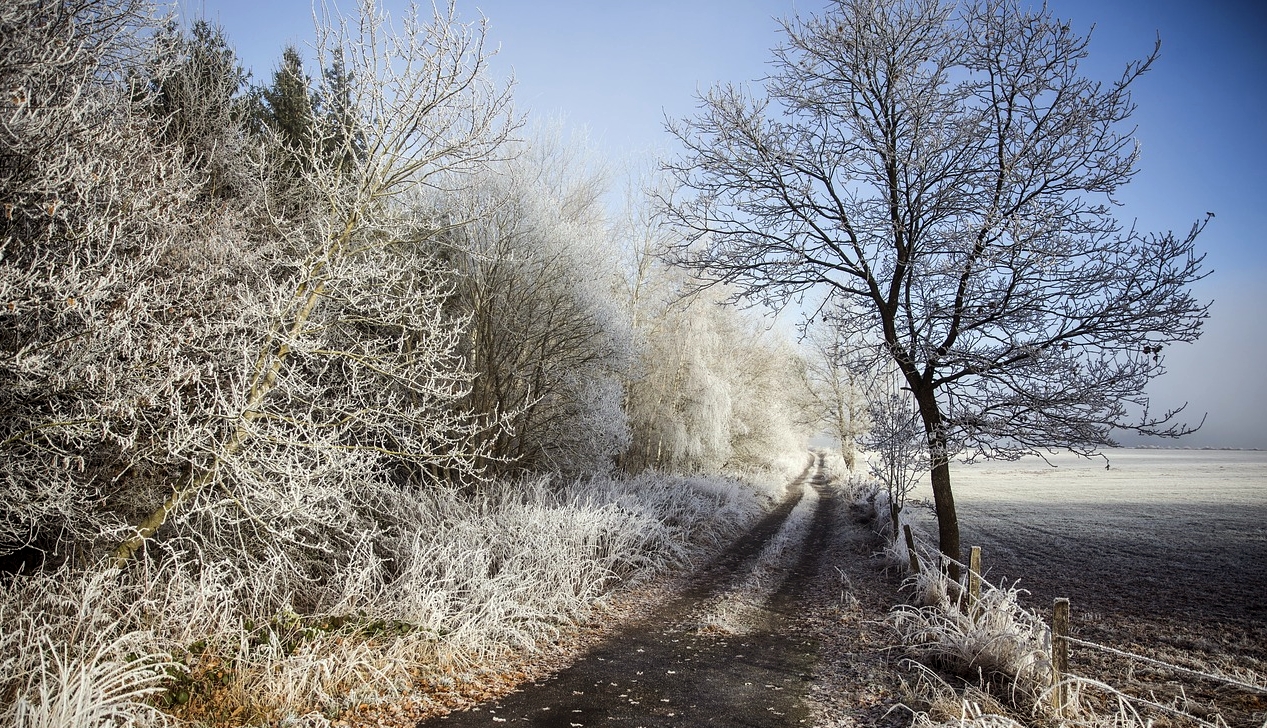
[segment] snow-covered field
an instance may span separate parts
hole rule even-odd
[[[1202,619],[1267,620],[1267,451],[1147,450],[1108,450],[1108,470],[1103,459],[1088,460],[1069,455],[1051,456],[1050,465],[1038,459],[953,465],[952,475],[965,547],[982,545],[987,579],[1020,579],[1038,604],[1060,595],[1094,612],[1110,610],[1160,618],[1180,610]],[[935,533],[930,513],[924,513],[929,533]],[[925,486],[913,497],[932,498]]]
[[[1048,619],[1055,596],[1071,599],[1074,636],[1191,668],[1258,680],[1267,675],[1267,451],[1108,450],[1108,462],[1061,455],[1050,457],[1050,465],[1034,457],[1020,461],[951,465],[965,556],[969,546],[982,546],[985,577],[994,583],[1016,581],[1029,592],[1021,601]],[[1187,711],[1217,710],[1232,725],[1262,725],[1265,705],[1260,696],[1221,689],[1219,683],[1182,678],[1167,670],[1150,672],[1147,665],[1079,647],[1071,655],[1073,673],[1099,679],[1140,696],[1148,696]],[[929,535],[937,533],[931,509],[916,508],[916,520]],[[926,485],[911,497],[932,498]]]

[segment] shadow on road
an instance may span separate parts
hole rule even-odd
[[[731,547],[694,576],[692,588],[645,619],[617,633],[568,668],[543,681],[529,684],[500,700],[418,724],[422,726],[490,726],[502,723],[565,728],[588,726],[719,726],[756,727],[794,726],[810,716],[801,702],[816,658],[817,643],[792,628],[798,618],[797,598],[818,570],[817,560],[829,539],[835,505],[830,492],[823,486],[822,461],[815,461],[790,487],[787,499]],[[799,560],[765,607],[756,628],[740,636],[700,631],[698,617],[703,605],[759,554],[762,548],[779,531],[802,496],[806,484],[819,490],[820,500]]]

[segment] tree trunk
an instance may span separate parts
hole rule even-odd
[[[957,581],[960,574],[959,563],[961,554],[959,528],[952,491],[949,466],[943,446],[941,457],[935,455],[931,471],[931,477],[939,534],[939,550],[950,560],[947,564],[947,572],[950,578]]]
[[[952,490],[947,448],[941,413],[933,392],[920,387],[916,392],[915,396],[926,431],[931,463],[931,482],[939,534],[939,550],[950,561],[946,564],[948,576],[955,581],[959,580],[960,570],[959,565],[961,554],[959,528]]]

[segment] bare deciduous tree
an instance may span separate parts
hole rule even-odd
[[[1079,70],[1089,42],[1045,9],[1029,10],[1014,0],[991,0],[964,6],[931,0],[837,0],[825,14],[789,20],[761,100],[732,85],[708,92],[695,119],[669,125],[687,151],[668,167],[693,197],[669,200],[669,208],[690,234],[678,258],[714,279],[738,284],[746,296],[781,301],[815,287],[853,314],[842,325],[879,338],[910,389],[925,428],[942,553],[957,560],[961,549],[948,463],[956,451],[1006,458],[1057,447],[1088,454],[1112,442],[1113,427],[1168,436],[1188,431],[1170,413],[1150,414],[1142,390],[1162,369],[1162,346],[1195,340],[1209,307],[1190,296],[1190,285],[1204,275],[1194,242],[1202,222],[1185,235],[1143,234],[1118,222],[1112,212],[1113,194],[1134,175],[1138,151],[1130,135],[1131,85],[1155,62],[1156,50],[1109,83],[1093,82]]]
[[[638,354],[625,382],[625,404],[634,437],[620,464],[630,473],[650,468],[674,471],[760,470],[787,453],[801,449],[808,435],[789,396],[797,390],[798,359],[787,343],[732,307],[724,306],[717,291],[693,291],[683,272],[667,266],[659,259],[676,234],[651,204],[631,194],[621,232],[627,258],[618,291],[626,304]]]
[[[508,469],[583,473],[607,470],[627,443],[628,427],[622,412],[618,376],[630,360],[630,333],[609,293],[609,262],[614,255],[600,198],[607,185],[603,173],[589,157],[583,139],[566,139],[558,128],[544,127],[527,143],[514,145],[514,158],[493,167],[468,189],[439,204],[470,221],[447,236],[455,282],[453,306],[468,322],[461,350],[474,377],[468,402],[472,412],[486,424],[484,433],[493,461]]]
[[[824,426],[829,434],[837,440],[841,456],[849,472],[856,467],[858,439],[869,429],[868,398],[874,383],[873,363],[870,356],[860,356],[857,344],[846,339],[842,329],[825,321],[808,329],[805,341],[808,351],[805,361],[804,376],[809,414],[814,424]]]
[[[870,427],[859,439],[859,443],[871,454],[870,474],[885,485],[888,495],[890,523],[895,544],[901,537],[900,514],[905,505],[907,496],[917,487],[919,480],[929,472],[930,459],[924,430],[919,413],[906,389],[901,386],[901,378],[890,366],[887,373],[873,373],[867,411]]]

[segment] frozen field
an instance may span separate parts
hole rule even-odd
[[[1053,467],[1035,458],[1014,462],[951,466],[966,559],[969,546],[981,545],[986,579],[1016,581],[1029,592],[1028,605],[1048,616],[1054,597],[1069,597],[1072,606],[1075,636],[1197,669],[1267,674],[1267,451],[1109,450],[1109,463],[1063,455],[1052,458]],[[1162,671],[1148,678],[1141,665],[1082,648],[1073,653],[1073,671],[1180,705],[1204,704],[1218,710],[1232,726],[1262,726],[1267,704],[1262,697],[1218,689],[1217,683],[1175,682],[1175,675]],[[937,533],[930,509],[918,514],[927,533]],[[931,498],[926,486],[913,497]]]
[[[1012,463],[995,462],[953,466],[952,474],[965,548],[982,545],[986,575],[991,581],[1020,579],[1035,606],[1049,605],[1055,596],[1070,597],[1076,611],[1112,614],[1170,621],[1179,617],[1204,622],[1233,622],[1267,628],[1267,451],[1115,450],[1107,452],[1109,463],[1063,455],[1052,458],[1053,467],[1033,457]],[[921,515],[929,533],[936,534],[930,511]],[[915,497],[932,497],[925,487]]]

